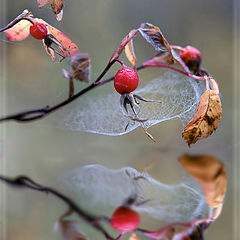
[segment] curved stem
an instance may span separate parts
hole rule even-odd
[[[146,62],[142,64],[144,65],[142,66],[147,67],[155,67],[168,68],[175,71],[180,73],[193,79],[200,80],[205,80],[209,78],[211,77],[202,76],[198,76],[191,74],[188,73],[182,70],[172,66],[168,64],[164,64],[148,65],[148,63]]]
[[[31,18],[25,17],[21,17],[23,18],[16,19],[12,22],[10,23],[5,27],[1,29],[0,28],[0,32],[2,32],[6,30],[11,28],[19,22],[23,20],[26,20],[33,24],[34,24],[34,22]]]

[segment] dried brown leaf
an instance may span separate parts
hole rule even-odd
[[[192,119],[184,129],[184,131],[182,134],[189,146],[192,144],[196,143],[197,141],[201,139],[206,138],[212,134],[214,130],[216,130],[220,121],[221,121],[222,111],[221,102],[218,94],[213,90],[206,90],[200,99],[197,108],[195,115]]]
[[[73,72],[72,73],[73,78],[84,82],[89,83],[90,79],[90,60],[87,53],[81,53],[79,52],[71,57],[70,64]]]
[[[155,49],[156,50],[162,52],[166,52],[169,54],[159,56],[152,59],[151,58],[152,61],[147,63],[153,65],[147,65],[150,66],[158,66],[161,64],[173,64],[175,63],[179,65],[185,72],[190,73],[190,70],[182,60],[178,54],[173,50],[159,28],[149,23],[147,23],[144,25],[148,27],[149,28],[139,29],[139,30],[141,34],[147,42],[149,42]]]
[[[144,25],[148,28],[139,29],[139,31],[145,40],[151,44],[155,49],[155,50],[163,52],[170,52],[170,46],[165,38],[159,28],[149,23],[147,23]]]
[[[201,184],[204,193],[205,199],[208,205],[213,208],[221,208],[222,206],[226,190],[227,182],[226,170],[224,164],[220,160],[215,157],[207,155],[198,155],[194,156],[190,155],[184,155],[179,158],[180,162],[183,166],[186,171],[197,181]],[[220,213],[218,210],[217,217]]]
[[[133,40],[132,38],[126,45],[125,48],[125,52],[126,56],[131,64],[132,64],[135,69],[137,63],[137,59],[134,51]]]
[[[63,20],[62,19],[63,13],[63,1],[61,0],[39,0],[37,1],[38,5],[38,8],[40,8],[46,5],[47,4],[51,4],[52,9],[56,16],[56,19],[59,21]]]

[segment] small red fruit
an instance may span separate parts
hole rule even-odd
[[[110,221],[113,228],[121,232],[128,232],[133,230],[137,228],[140,223],[140,218],[137,212],[129,208],[122,206],[121,206],[117,208],[113,214]]]
[[[47,27],[46,28],[45,24],[41,23],[35,23],[31,25],[30,28],[30,34],[35,38],[39,40],[41,40],[45,38],[48,32]]]
[[[129,67],[123,67],[123,68],[119,70],[115,76],[114,81],[114,86],[116,90],[119,94],[130,93],[136,89],[138,85],[139,81],[139,78],[137,72],[133,69]]]
[[[198,70],[201,63],[201,59],[202,59],[200,51],[196,48],[192,46],[188,46],[182,49],[184,50],[180,53],[181,60],[182,59],[189,68],[191,70],[194,72],[196,72]]]

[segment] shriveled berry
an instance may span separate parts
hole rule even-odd
[[[37,23],[39,22],[32,24],[30,27],[30,34],[35,38],[39,40],[41,40],[45,38],[48,32],[47,27],[46,28],[45,24],[41,23]]]
[[[133,91],[137,88],[139,82],[139,78],[137,72],[133,69],[129,67],[123,67],[123,68],[119,70],[115,76],[114,81],[114,86],[116,90],[119,94],[129,93]]]
[[[196,48],[192,46],[188,46],[183,49],[183,50],[180,54],[181,59],[182,59],[189,68],[191,70],[194,72],[196,72],[199,68],[201,63],[201,59],[202,59],[200,51]]]
[[[133,230],[137,228],[140,223],[140,218],[137,212],[129,208],[123,207],[125,206],[119,206],[114,212],[112,216],[110,221],[113,228],[121,232],[128,232]]]

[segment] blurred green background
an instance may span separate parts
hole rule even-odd
[[[206,239],[232,239],[232,187],[231,181],[233,148],[238,146],[233,145],[232,112],[232,55],[233,51],[232,46],[232,2],[228,0],[197,1],[187,0],[170,1],[166,0],[66,0],[64,11],[63,21],[58,23],[49,6],[37,10],[37,1],[24,0],[18,1],[8,0],[7,5],[7,23],[13,19],[26,8],[33,12],[34,16],[42,18],[62,31],[80,46],[81,51],[88,52],[92,62],[92,81],[97,77],[124,36],[132,29],[137,27],[143,22],[149,22],[160,27],[170,44],[174,44],[182,46],[191,45],[195,46],[202,52],[203,64],[219,83],[223,108],[223,117],[218,130],[210,137],[189,148],[181,137],[182,125],[179,120],[167,121],[151,128],[150,131],[158,141],[154,144],[146,137],[140,128],[124,136],[114,137],[91,134],[55,128],[52,122],[52,117],[25,124],[10,122],[4,125],[6,129],[6,136],[4,140],[6,167],[6,174],[10,176],[25,174],[46,185],[53,185],[59,175],[72,170],[86,164],[98,163],[110,168],[119,168],[125,166],[132,166],[141,172],[149,163],[155,166],[147,172],[153,177],[162,182],[171,184],[181,182],[183,171],[176,159],[183,153],[193,153],[212,154],[220,158],[226,165],[229,178],[228,190],[222,215],[210,228],[206,234]],[[61,77],[61,69],[67,66],[67,61],[60,64],[51,62],[40,42],[30,37],[22,42],[5,42],[3,33],[0,42],[0,47],[7,46],[7,55],[6,59],[7,71],[7,87],[6,91],[7,99],[7,114],[44,106],[52,102],[63,88],[67,88],[68,84],[66,80]],[[11,240],[46,239],[59,239],[60,235],[52,232],[53,223],[66,209],[64,205],[52,197],[40,193],[29,191],[18,191],[7,187],[7,239]],[[140,63],[153,54],[151,46],[138,37],[136,41],[135,50]],[[147,69],[140,72],[140,78],[148,81],[162,74],[164,70],[158,69]],[[83,225],[90,239],[101,239],[94,231]],[[159,228],[157,221],[151,221],[151,229]],[[110,72],[109,77],[120,67],[116,66]],[[76,201],[80,201],[76,194],[72,196]]]

